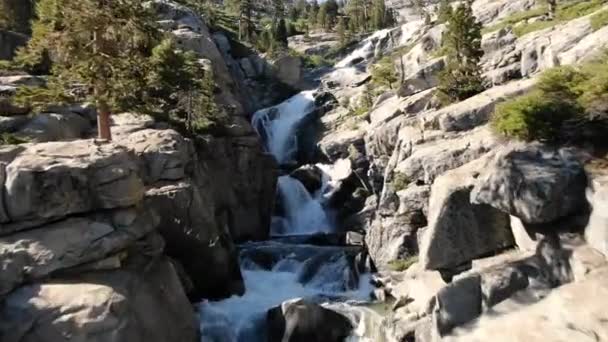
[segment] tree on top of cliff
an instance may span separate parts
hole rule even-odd
[[[153,13],[139,0],[112,1],[108,0],[39,0],[37,6],[37,19],[33,26],[33,36],[26,48],[19,52],[18,59],[35,65],[46,54],[52,56],[53,63],[47,89],[24,89],[18,96],[21,103],[34,107],[43,107],[59,99],[65,102],[90,100],[96,104],[98,114],[99,138],[111,141],[110,122],[110,112],[122,110],[134,110],[164,115],[177,104],[176,95],[188,89],[201,89],[196,56],[175,50],[175,46],[169,41],[163,41]],[[82,90],[75,96],[71,96],[74,88]]]
[[[29,51],[35,53],[46,50],[53,56],[54,63],[52,71],[54,77],[53,82],[68,86],[77,82],[90,87],[91,100],[95,101],[99,114],[98,121],[100,138],[111,140],[109,116],[112,109],[123,107],[127,103],[137,101],[139,81],[145,77],[146,58],[158,36],[152,15],[143,5],[141,1],[133,0],[115,1],[75,0],[66,0],[59,4],[54,0],[41,0],[37,8],[38,20],[34,23],[33,37],[29,45]]]
[[[484,53],[481,47],[481,33],[482,25],[478,22],[473,14],[470,0],[469,2],[461,4],[452,12],[447,23],[447,30],[443,38],[443,44],[447,54],[447,65],[445,69],[441,74],[438,89],[440,93],[446,102],[460,101],[482,92],[485,89],[484,82],[481,72],[480,61]]]

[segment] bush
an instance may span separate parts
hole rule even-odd
[[[608,10],[604,10],[596,14],[591,17],[591,25],[594,31],[596,31],[606,26],[608,26]]]
[[[393,84],[398,81],[398,79],[393,63],[392,59],[389,57],[385,57],[380,59],[377,63],[373,64],[371,68],[372,82],[377,85],[383,86],[387,86],[389,89],[393,89]]]
[[[0,134],[0,145],[16,145],[29,142],[26,138],[19,137],[11,133],[4,133]]]
[[[392,179],[391,183],[395,191],[399,191],[404,189],[409,185],[410,181],[406,175],[402,173],[399,172],[395,172]]]
[[[393,260],[388,263],[389,269],[400,272],[407,270],[409,268],[418,261],[418,256],[411,256],[405,259],[401,259]]]
[[[534,140],[549,141],[555,141],[557,140],[564,121],[573,118],[576,114],[577,108],[569,102],[561,101],[555,99],[547,96],[539,90],[532,93],[504,103],[497,106],[492,122],[494,129],[500,133],[506,136],[528,141]]]

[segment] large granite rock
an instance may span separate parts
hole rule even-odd
[[[350,334],[353,328],[352,324],[347,318],[336,312],[325,308],[317,304],[301,300],[295,300],[286,302],[279,306],[269,310],[267,314],[268,342],[296,342],[300,341],[321,342],[340,342],[345,340]]]
[[[193,288],[188,294],[191,299],[197,301],[203,298],[219,299],[228,297],[234,294],[242,295],[245,290],[239,266],[236,249],[226,227],[220,225],[212,206],[206,205],[210,200],[200,193],[198,188],[188,181],[183,181],[178,183],[158,184],[153,188],[147,190],[146,195],[145,205],[157,212],[160,218],[159,231],[166,243],[165,253],[179,262],[193,284]]]
[[[6,177],[3,185],[5,207],[8,221],[17,222],[31,221],[33,226],[36,222],[45,222],[71,215],[106,209],[126,207],[139,203],[143,196],[143,184],[138,175],[138,167],[135,157],[128,149],[112,143],[98,143],[92,140],[82,140],[73,142],[51,142],[42,144],[30,145],[5,166]],[[5,221],[0,227],[0,234],[5,234],[20,228]],[[27,227],[28,223],[22,223],[21,228]]]
[[[75,278],[60,278],[43,282],[34,282],[12,292],[0,305],[0,340],[7,342],[68,341],[90,341],[109,342],[132,341],[169,342],[175,341],[192,342],[197,341],[198,324],[191,306],[183,292],[174,267],[166,258],[161,258],[157,261],[150,261],[139,268],[94,272],[82,274]]]
[[[471,324],[456,330],[452,336],[444,337],[445,341],[455,341],[478,342],[491,340],[500,342],[547,341],[602,341],[608,339],[608,327],[605,323],[608,319],[608,315],[605,309],[608,296],[608,269],[604,267],[589,274],[584,280],[563,286],[553,291],[544,299],[530,306],[524,301],[504,303],[516,307],[508,313],[501,315],[489,315],[478,320]]]
[[[557,150],[536,144],[506,147],[498,153],[493,160],[480,174],[479,181],[471,193],[471,203],[488,205],[519,218],[525,223],[548,223],[567,216],[578,213],[585,208],[585,190],[587,182],[585,172],[581,164],[571,152],[566,150]]]
[[[509,215],[484,204],[478,205],[470,202],[470,193],[475,183],[476,176],[487,166],[487,156],[459,168],[445,173],[436,179],[432,187],[429,208],[428,229],[423,236],[420,251],[420,257],[421,265],[426,269],[443,269],[452,268],[482,256],[502,250],[513,245],[513,239],[510,229]]]
[[[5,295],[21,284],[39,280],[61,270],[103,259],[108,255],[114,254],[127,248],[137,240],[154,231],[158,223],[158,217],[150,210],[140,211],[133,209],[123,209],[86,217],[76,217],[50,224],[38,229],[29,230],[8,236],[0,238],[0,296]]]
[[[60,114],[54,113],[45,113],[36,115],[16,133],[18,136],[23,137],[33,142],[44,142],[66,140],[72,140],[84,138],[91,132],[92,126],[88,119],[74,113],[64,113]]]
[[[278,172],[276,162],[273,157],[263,151],[259,138],[253,135],[235,137],[205,137],[196,140],[197,162],[195,171],[194,180],[202,193],[210,192],[214,201],[216,214],[222,217],[229,229],[230,234],[235,241],[262,240],[268,237],[271,218],[273,212],[277,178]]]

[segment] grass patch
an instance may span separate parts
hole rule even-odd
[[[594,31],[596,31],[606,26],[608,26],[608,10],[604,10],[596,14],[591,17],[591,25]]]
[[[549,28],[574,19],[585,16],[597,11],[603,6],[608,4],[608,0],[575,0],[559,3],[554,20],[538,21],[530,23],[526,23],[527,20],[545,15],[548,11],[548,7],[544,5],[521,13],[517,13],[507,17],[497,24],[484,29],[483,34],[493,32],[501,29],[512,26],[515,34],[520,37],[533,32]],[[607,19],[601,17],[597,19],[597,25],[604,26]]]
[[[388,264],[389,269],[401,272],[406,270],[418,261],[418,256],[412,256],[405,259],[399,259],[390,261]]]
[[[514,26],[516,24],[532,18],[538,17],[546,14],[548,10],[548,6],[542,6],[526,11],[518,13],[514,13],[507,17],[497,24],[484,28],[482,31],[483,34],[497,31],[510,26]]]

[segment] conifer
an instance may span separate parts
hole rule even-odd
[[[478,22],[473,14],[470,1],[458,6],[452,13],[449,18],[447,25],[447,29],[443,39],[443,45],[447,52],[447,64],[445,69],[441,74],[438,89],[445,100],[450,102],[463,100],[479,93],[485,89],[483,78],[481,74],[480,60],[483,55],[483,51],[481,47],[481,33],[482,25]]]

